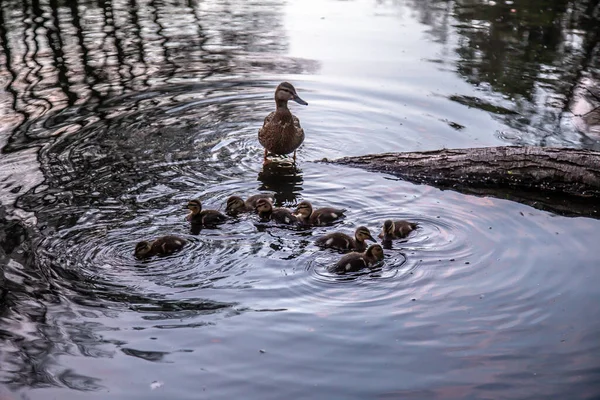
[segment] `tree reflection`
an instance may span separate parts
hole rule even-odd
[[[197,81],[208,77],[240,75],[259,70],[273,72],[302,73],[315,67],[314,63],[282,58],[288,46],[282,23],[282,5],[276,2],[249,5],[242,1],[217,2],[209,7],[200,7],[200,2],[193,0],[167,2],[160,0],[125,0],[71,1],[7,0],[0,4],[0,51],[4,56],[0,76],[8,74],[6,89],[13,97],[11,101],[0,99],[18,118],[20,122],[3,151],[15,151],[34,142],[37,147],[49,133],[32,126],[34,119],[76,105],[100,103],[109,98],[133,91],[147,90],[158,85],[190,79]]]
[[[266,82],[240,79],[257,71],[298,74],[318,67],[311,61],[284,58],[288,43],[282,27],[282,4],[271,2],[250,5],[243,0],[211,3],[210,7],[198,0],[7,0],[0,2],[0,81],[7,89],[0,93],[0,107],[11,134],[2,152],[17,152],[30,147],[41,148],[37,156],[45,177],[44,188],[20,195],[17,206],[34,211],[47,240],[54,231],[74,226],[85,211],[117,201],[126,207],[109,211],[110,217],[124,222],[146,206],[136,203],[136,195],[156,186],[172,185],[176,190],[186,189],[185,182],[172,177],[216,176],[220,168],[232,171],[241,166],[230,157],[211,164],[211,150],[224,136],[218,126],[225,120],[232,131],[248,130],[248,114],[262,118],[267,113],[255,99],[273,87]],[[97,390],[101,385],[93,377],[80,376],[67,369],[57,372],[56,355],[66,350],[89,357],[113,357],[114,344],[101,333],[105,328],[85,316],[102,313],[109,307],[125,307],[149,320],[159,321],[158,328],[212,326],[223,312],[233,313],[233,304],[206,299],[171,299],[81,273],[81,255],[70,251],[77,243],[56,251],[37,242],[21,225],[0,218],[0,365],[0,381],[15,387],[67,386],[77,390]],[[123,353],[144,359],[161,356],[123,347]],[[4,232],[19,240],[14,244]],[[172,322],[189,319],[187,323]]]
[[[448,61],[456,64],[456,70],[465,80],[486,92],[501,94],[495,106],[510,107],[516,115],[494,114],[506,124],[524,135],[516,144],[552,144],[552,140],[561,140],[568,130],[563,129],[566,117],[577,119],[577,112],[573,110],[575,104],[581,101],[581,89],[599,87],[600,71],[598,64],[600,24],[598,10],[599,0],[560,0],[556,1],[518,0],[513,2],[473,0],[427,0],[408,3],[419,13],[421,22],[431,27],[429,33],[435,40],[448,46],[455,46],[454,51],[457,57]],[[453,24],[457,34],[456,43],[452,43],[448,35]],[[580,137],[583,144],[591,145],[586,137]],[[494,106],[485,104],[489,108]]]

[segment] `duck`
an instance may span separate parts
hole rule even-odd
[[[403,220],[386,220],[383,225],[382,232],[378,236],[381,240],[388,241],[394,239],[399,239],[407,237],[413,230],[417,229],[418,225],[417,223],[414,223]]]
[[[306,225],[320,226],[329,224],[342,217],[346,209],[339,209],[331,207],[325,207],[313,210],[312,204],[308,201],[303,201],[298,204],[294,213],[300,222]]]
[[[372,236],[368,228],[364,226],[359,226],[355,231],[354,238],[353,238],[346,234],[341,232],[335,232],[319,237],[315,242],[318,246],[331,248],[345,251],[352,250],[360,252],[365,251],[367,247],[365,241],[368,240],[375,242],[377,241]]]
[[[226,206],[226,213],[230,215],[236,215],[240,213],[251,212],[256,210],[256,204],[257,200],[262,199],[269,199],[270,201],[274,201],[274,195],[261,193],[249,197],[244,201],[241,197],[237,196],[231,196],[227,199]]]
[[[285,224],[294,224],[298,222],[297,217],[290,210],[283,208],[274,208],[272,202],[268,199],[263,198],[257,200],[256,205],[256,210],[259,216],[262,221],[274,221],[278,223]]]
[[[164,256],[165,255],[169,255],[183,248],[187,244],[186,240],[180,237],[172,235],[166,235],[168,236],[163,236],[151,241],[141,241],[136,244],[134,254],[136,258],[143,259],[158,255]]]
[[[258,136],[259,142],[264,148],[264,161],[267,162],[267,157],[269,153],[276,155],[286,155],[293,152],[293,160],[296,161],[296,151],[304,141],[305,135],[298,118],[292,114],[288,107],[288,101],[292,100],[302,105],[308,105],[308,103],[299,97],[293,85],[288,82],[282,82],[277,87],[274,95],[276,106],[276,111],[271,112],[265,119],[262,128],[259,129]]]
[[[187,207],[190,211],[190,212],[186,218],[189,221],[194,225],[210,226],[214,226],[221,223],[225,222],[227,218],[224,214],[216,210],[202,210],[202,205],[200,199],[193,199],[188,202]]]
[[[384,255],[383,248],[377,244],[372,244],[363,252],[353,252],[345,255],[333,266],[328,270],[331,272],[341,273],[346,272],[353,272],[358,271],[364,268],[370,268],[384,259]]]

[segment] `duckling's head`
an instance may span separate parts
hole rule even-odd
[[[138,243],[137,242],[135,249],[134,254],[136,258],[141,259],[145,258],[149,256],[152,250],[152,243],[148,241],[142,241]]]
[[[308,105],[308,103],[299,97],[296,92],[294,86],[287,82],[282,82],[277,86],[275,93],[275,99],[278,105],[281,104],[287,104],[288,101],[292,100],[302,105]]]
[[[384,223],[382,231],[382,236],[384,237],[389,236],[393,236],[395,228],[394,224],[392,220],[385,220]]]
[[[295,210],[294,214],[299,217],[304,219],[308,219],[312,213],[312,206],[310,202],[308,201],[302,201],[302,202],[298,204]]]
[[[369,240],[374,242],[376,241],[372,236],[368,228],[364,226],[360,226],[356,229],[355,233],[355,237],[357,241],[362,242]]]
[[[237,196],[231,196],[227,199],[226,206],[226,212],[230,214],[236,213],[240,211],[238,210],[243,210],[245,206],[245,202],[244,201],[241,197]]]
[[[198,214],[202,211],[202,205],[199,199],[193,199],[188,202],[187,207],[190,211],[190,212],[187,218],[189,219],[194,216]]]
[[[257,200],[255,209],[259,214],[263,214],[272,212],[273,206],[270,200],[266,198],[262,198]]]
[[[366,256],[370,258],[372,258],[378,261],[384,260],[384,256],[383,249],[379,244],[374,244],[370,246],[369,246],[366,251]]]

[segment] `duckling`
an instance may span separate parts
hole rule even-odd
[[[134,254],[136,258],[143,259],[151,257],[155,255],[169,255],[183,248],[187,242],[185,239],[171,235],[167,235],[158,238],[152,241],[142,241],[136,244]]]
[[[300,98],[297,94],[294,86],[287,82],[281,82],[275,90],[276,111],[272,112],[265,118],[264,123],[258,134],[258,138],[261,145],[265,148],[264,153],[264,160],[266,163],[268,153],[279,155],[284,155],[293,152],[293,160],[296,161],[296,150],[303,142],[305,137],[304,132],[300,125],[299,119],[291,113],[288,107],[288,101],[292,100],[302,105],[308,105],[308,103]]]
[[[202,210],[202,205],[199,199],[193,199],[188,202],[187,207],[190,211],[190,212],[186,218],[189,221],[194,225],[213,226],[225,222],[227,218],[224,214],[216,210]]]
[[[263,198],[272,201],[274,200],[274,194],[257,194],[247,198],[246,202],[240,196],[231,196],[227,199],[226,208],[226,213],[231,215],[235,215],[239,213],[250,212],[255,210],[257,200]]]
[[[337,273],[358,271],[366,267],[370,268],[384,259],[384,255],[382,247],[377,244],[370,245],[364,253],[354,252],[344,255],[336,264],[329,269],[330,272],[337,272]]]
[[[413,230],[417,229],[418,225],[417,223],[413,223],[403,220],[398,220],[394,221],[390,220],[385,220],[382,231],[378,236],[381,240],[388,241],[394,239],[398,239],[407,237]]]
[[[332,248],[340,250],[352,250],[361,252],[366,250],[367,247],[365,241],[368,240],[375,242],[376,241],[372,236],[368,228],[364,226],[359,226],[355,231],[354,239],[344,233],[336,232],[325,235],[316,240],[316,244],[319,246]]]
[[[300,222],[307,225],[312,225],[319,226],[326,225],[333,222],[339,218],[342,217],[346,209],[338,209],[330,207],[326,207],[313,210],[311,203],[307,201],[303,201],[296,206],[295,214]]]
[[[297,218],[290,210],[283,208],[273,208],[273,205],[269,199],[263,199],[258,199],[256,203],[256,209],[258,214],[262,221],[268,221],[272,220],[278,223],[285,224],[294,224],[298,222]]]

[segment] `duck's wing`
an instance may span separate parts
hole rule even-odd
[[[259,129],[258,134],[259,143],[264,147],[268,147],[267,145],[270,139],[269,138],[273,136],[274,129],[272,123],[276,112],[272,112],[266,116],[264,122],[263,126]]]
[[[263,127],[268,124],[273,120],[275,113],[275,111],[273,111],[266,116],[264,120]]]
[[[294,115],[292,115],[293,120],[295,128],[301,130],[302,130],[299,119]]]

